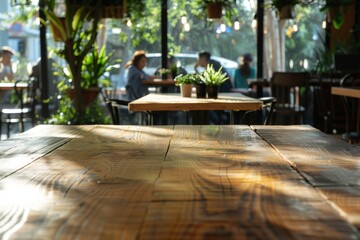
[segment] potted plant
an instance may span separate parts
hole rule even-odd
[[[290,19],[294,18],[294,7],[295,5],[300,3],[300,0],[272,0],[271,4],[269,5],[275,9],[276,9],[279,19]]]
[[[60,19],[55,13],[54,10],[53,0],[48,0],[46,6],[43,10],[48,20],[58,28],[63,46],[56,50],[55,53],[66,61],[68,72],[67,76],[71,79],[71,88],[73,88],[74,94],[74,103],[78,120],[82,118],[85,108],[83,91],[88,88],[83,77],[84,61],[87,56],[94,48],[99,26],[101,11],[101,0],[96,0],[95,9],[95,15],[88,11],[87,8],[89,1],[82,1],[82,5],[75,8],[71,0],[65,0],[66,11],[64,24],[63,25]]]
[[[222,11],[223,9],[227,9],[231,11],[233,11],[232,4],[230,0],[198,0],[198,3],[205,9],[207,13],[207,17],[210,19],[220,19],[222,16]]]
[[[171,74],[171,70],[170,69],[162,68],[158,70],[158,71],[160,75],[162,80],[163,79],[164,80],[169,78],[170,77],[169,74]]]
[[[196,77],[196,83],[194,84],[196,88],[196,97],[199,98],[206,98],[207,94],[206,96],[206,86],[202,79],[201,74],[196,74],[195,79]]]
[[[114,65],[110,64],[110,59],[113,53],[106,54],[106,51],[104,46],[99,50],[96,44],[91,52],[85,56],[83,63],[81,75],[82,77],[81,87],[83,88],[82,95],[84,102],[84,106],[86,107],[95,100],[98,95],[100,91],[100,87],[106,87],[110,86],[111,82],[106,73],[110,72],[114,67]],[[64,84],[62,85],[65,86],[62,88],[70,99],[73,100],[75,99],[75,89]],[[69,77],[65,75],[67,80]],[[62,83],[63,81],[59,82]]]
[[[217,72],[214,68],[212,64],[208,64],[204,72],[201,76],[202,81],[205,83],[208,96],[208,98],[212,98],[217,99],[219,90],[219,86],[228,79],[227,75],[226,73],[222,73],[222,66]]]
[[[335,29],[340,29],[343,24],[345,20],[344,18],[345,12],[345,7],[350,4],[354,2],[353,0],[324,0],[324,6],[319,10],[323,11],[327,11],[327,15],[328,19],[333,25]]]
[[[185,75],[180,75],[175,78],[175,85],[180,87],[182,97],[191,97],[192,91],[192,85],[196,83],[198,78],[197,78],[196,74],[187,74]]]

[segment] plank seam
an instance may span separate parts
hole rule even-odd
[[[338,214],[340,218],[344,220],[359,238],[360,238],[360,233],[358,228],[346,218],[342,210],[333,202],[328,200],[321,192],[319,187],[317,187],[310,182],[300,171],[297,167],[295,163],[289,160],[284,156],[281,154],[279,150],[259,133],[256,129],[251,126],[255,133],[260,137],[267,143],[277,152],[280,157],[290,164],[291,168],[293,168],[304,180],[307,183],[314,189],[329,206],[332,209]]]
[[[143,230],[146,220],[149,210],[150,206],[153,202],[157,202],[152,199],[148,202],[148,204],[145,211],[144,216],[141,223],[139,227],[139,231],[138,231],[135,239],[141,239],[142,230]],[[156,184],[160,178],[163,169],[163,165],[161,165],[159,172],[159,173],[153,184],[151,193],[153,193],[155,188]],[[168,145],[163,158],[162,163],[165,161],[168,155],[168,154],[172,140],[173,135],[169,138],[168,143]],[[176,126],[172,125],[172,130],[176,129],[175,128],[175,127]]]
[[[53,144],[54,146],[54,148],[52,148],[48,151],[45,152],[45,153],[38,157],[34,159],[30,162],[12,172],[11,172],[8,174],[3,176],[0,180],[1,181],[10,176],[20,171],[28,166],[41,158],[42,158],[51,153],[60,147],[66,144],[72,140],[73,139],[67,139],[65,140],[63,139]],[[50,147],[48,146],[44,146],[44,147],[38,150],[39,151],[45,148]],[[30,156],[33,154],[37,153],[35,152],[30,155]]]

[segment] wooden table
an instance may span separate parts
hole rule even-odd
[[[0,143],[0,238],[23,239],[207,239],[359,239],[360,221],[360,147],[350,145],[310,127],[302,126],[155,126],[62,126],[40,125],[25,133]]]
[[[175,81],[173,80],[169,80],[165,79],[167,80],[159,79],[155,79],[153,80],[147,80],[143,81],[145,85],[158,87],[161,86],[175,86]]]
[[[345,96],[349,97],[358,98],[360,99],[360,88],[354,87],[332,87],[331,89],[331,93],[335,95]]]
[[[7,90],[5,91],[14,90],[15,88],[15,82],[0,82],[0,90]],[[21,82],[17,84],[17,88],[22,89],[26,89],[28,87],[28,83],[24,82]]]
[[[198,111],[221,110],[227,110],[231,111],[231,123],[234,123],[233,112],[236,111],[257,110],[262,109],[262,101],[252,98],[246,96],[239,93],[220,93],[218,99],[205,99],[197,98],[194,96],[191,98],[182,97],[178,94],[149,94],[141,98],[134,101],[129,104],[129,111],[143,111],[147,112],[160,111]]]

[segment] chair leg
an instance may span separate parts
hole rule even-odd
[[[2,138],[2,116],[0,113],[0,141]]]
[[[8,115],[7,122],[7,138],[11,137],[10,136],[10,128],[11,120],[10,115]]]

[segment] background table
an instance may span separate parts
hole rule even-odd
[[[0,238],[27,239],[329,239],[359,239],[360,219],[360,170],[359,166],[360,148],[336,139],[310,127],[270,126],[155,126],[61,126],[41,125],[15,138],[0,142]]]
[[[129,104],[129,111],[142,111],[146,112],[161,111],[199,111],[222,110],[227,110],[231,111],[230,118],[231,116],[230,123],[234,123],[234,119],[233,112],[235,111],[258,110],[262,109],[262,101],[249,97],[243,95],[239,93],[219,93],[218,99],[208,99],[196,98],[194,95],[192,98],[182,97],[178,94],[149,94],[141,98],[134,101]]]
[[[0,82],[0,90],[5,90],[9,91],[10,90],[14,90],[15,88],[15,82]],[[17,84],[17,88],[22,89],[26,89],[28,87],[28,83],[25,82],[21,82]]]
[[[148,86],[153,86],[157,87],[162,86],[175,86],[175,81],[173,80],[153,79],[155,80],[147,80],[143,81],[144,84]]]

